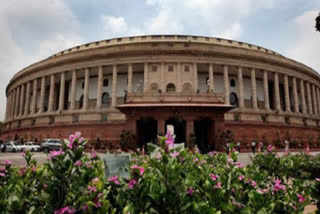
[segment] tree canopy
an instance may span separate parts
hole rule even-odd
[[[320,32],[320,12],[319,15],[316,17],[315,22],[316,20],[316,25],[315,26],[316,30]]]

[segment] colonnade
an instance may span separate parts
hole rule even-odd
[[[238,109],[245,109],[243,71],[245,69],[249,70],[251,80],[252,110],[258,110],[257,87],[257,72],[262,72],[263,81],[264,110],[270,110],[270,102],[269,96],[272,96],[274,100],[274,110],[288,112],[300,113],[317,116],[320,116],[320,87],[309,81],[275,71],[259,70],[255,68],[246,68],[239,66],[237,69],[237,73]],[[65,102],[66,76],[67,70],[59,73],[55,73],[48,76],[43,76],[23,83],[10,90],[7,96],[6,113],[5,117],[6,121],[32,116],[39,114],[48,113],[60,112],[64,111]],[[221,65],[224,84],[224,90],[225,104],[230,104],[230,65]],[[102,109],[102,98],[104,74],[103,69],[104,64],[98,67],[98,79],[96,91],[97,95],[96,110]],[[72,70],[70,102],[67,111],[72,111],[76,110],[76,87],[78,72],[81,70]],[[84,68],[84,81],[82,110],[88,110],[90,67]],[[112,64],[112,88],[111,107],[117,106],[117,85],[118,65]],[[208,87],[210,93],[215,93],[215,88],[214,79],[217,71],[214,72],[214,64],[208,63]],[[129,93],[133,91],[132,83],[133,77],[133,64],[128,64],[127,74],[128,80],[127,90]],[[193,89],[195,93],[198,89],[198,74],[197,63],[192,63],[193,79]],[[143,92],[149,91],[149,80],[148,75],[149,63],[144,63],[144,79]],[[165,90],[165,62],[160,62],[160,89]],[[181,92],[182,88],[181,75],[181,63],[177,63],[178,74],[177,77],[177,92]],[[279,78],[280,74],[283,78],[284,96],[284,109],[281,108],[280,87]],[[48,106],[48,110],[45,112],[46,92],[46,78],[50,77]],[[273,94],[269,95],[269,82],[268,78],[273,76]],[[60,87],[59,94],[55,94],[56,78],[60,78]],[[38,80],[41,79],[40,90],[40,97],[39,106],[37,106],[38,88]],[[56,96],[58,100],[58,107],[54,109],[54,102]],[[293,97],[290,97],[290,92],[289,85],[292,86],[292,93]],[[291,99],[293,99],[293,107],[291,107]],[[298,94],[298,84],[300,91]]]

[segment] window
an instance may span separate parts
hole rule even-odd
[[[105,92],[104,94],[103,92],[102,99],[102,107],[109,107],[110,103],[110,98],[109,93]]]
[[[109,82],[108,79],[104,79],[103,81],[103,85],[104,87],[108,87],[109,83],[108,85]]]
[[[84,86],[85,84],[83,80],[82,85],[82,89],[84,89]]]
[[[190,67],[186,65],[185,67],[184,65],[184,71],[186,72],[190,72]]]
[[[175,71],[174,70],[173,65],[169,65],[168,67],[168,71],[171,72]]]
[[[192,91],[192,87],[190,83],[185,83],[183,86],[183,92],[191,92]]]
[[[235,79],[231,79],[230,82],[230,87],[236,87],[236,83]]]
[[[156,65],[152,65],[152,72],[157,72],[157,66]]]
[[[230,94],[230,104],[233,106],[238,107],[238,101],[237,94],[233,92],[231,93]]]
[[[152,83],[150,87],[151,91],[154,92],[158,91],[159,86],[158,85],[157,83]]]
[[[176,90],[175,85],[173,83],[169,83],[166,88],[166,91],[169,92],[175,92]]]
[[[84,97],[82,94],[79,101],[79,109],[82,109],[83,105],[83,101]]]

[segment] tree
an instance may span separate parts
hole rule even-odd
[[[316,25],[315,26],[316,30],[320,32],[320,12],[319,15],[316,17],[315,22],[316,20]]]

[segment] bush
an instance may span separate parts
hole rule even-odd
[[[63,150],[49,153],[47,164],[38,167],[29,152],[24,154],[28,166],[20,168],[13,167],[8,160],[5,166],[0,169],[0,211],[6,213],[138,213],[302,213],[305,206],[313,201],[312,196],[316,197],[317,180],[305,180],[304,177],[293,177],[287,182],[289,172],[285,167],[291,169],[297,165],[295,161],[287,163],[285,159],[278,159],[272,154],[258,155],[254,165],[245,166],[237,162],[237,153],[233,152],[229,156],[225,154],[212,152],[205,154],[201,154],[196,150],[176,150],[172,148],[173,138],[169,135],[161,139],[161,151],[150,156],[146,156],[140,153],[132,154],[132,160],[130,164],[130,178],[121,178],[117,176],[103,178],[103,165],[94,152],[90,155],[82,153],[86,142],[80,135],[80,133],[70,136],[70,142],[63,143]],[[276,169],[277,164],[282,167],[279,174]],[[275,162],[267,164],[273,158]]]

